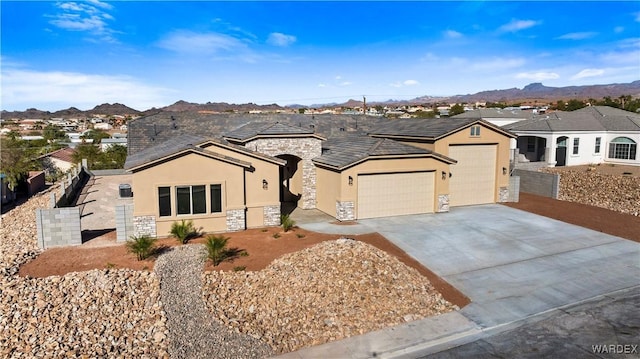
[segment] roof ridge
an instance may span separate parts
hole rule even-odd
[[[381,138],[383,139],[380,139],[373,145],[367,150],[367,154],[371,155],[372,154],[379,148],[386,139],[385,138]]]

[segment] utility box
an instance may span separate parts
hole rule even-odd
[[[119,192],[120,198],[128,198],[133,196],[130,184],[120,184],[119,187]]]

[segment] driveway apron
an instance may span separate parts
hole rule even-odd
[[[462,314],[484,328],[512,322],[532,315],[615,291],[640,285],[640,244],[620,238],[500,205],[484,205],[454,208],[447,214],[401,216],[358,221],[381,234],[468,296],[473,302],[461,310]]]

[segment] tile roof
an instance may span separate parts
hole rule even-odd
[[[343,169],[351,165],[371,157],[392,156],[396,155],[400,156],[415,155],[431,155],[453,163],[457,162],[456,161],[428,150],[404,144],[393,140],[381,138],[376,138],[365,136],[346,135],[344,136],[336,136],[323,143],[323,152],[322,156],[314,158],[313,162],[320,165],[325,165],[339,169]]]
[[[245,125],[232,131],[224,133],[224,137],[240,140],[247,140],[254,137],[264,135],[313,135],[314,131],[309,128],[304,128],[300,126],[293,126],[277,122],[253,122]]]
[[[37,158],[39,158],[50,157],[63,161],[71,163],[74,163],[73,154],[74,156],[75,151],[74,149],[67,147],[66,147],[41,156]]]
[[[538,116],[532,119],[518,122],[501,127],[513,131],[555,132],[578,131],[621,131],[640,132],[640,114],[635,113],[605,106],[592,106],[569,112],[560,111]]]
[[[465,118],[482,119],[493,118],[516,119],[530,119],[533,115],[531,111],[523,111],[519,109],[511,109],[489,108],[482,108],[480,109],[476,109],[469,111],[465,111],[464,113],[453,116],[450,118]]]
[[[206,138],[200,136],[188,135],[182,135],[163,141],[159,141],[154,145],[142,150],[130,153],[127,157],[124,168],[127,170],[165,157],[178,152],[191,148],[195,145],[206,141]],[[154,139],[153,142],[157,142]]]
[[[476,118],[453,118],[425,119],[410,119],[390,120],[385,124],[377,127],[368,133],[377,136],[394,136],[433,139],[435,140],[479,121],[486,126],[490,127],[502,132],[506,131],[487,122]]]

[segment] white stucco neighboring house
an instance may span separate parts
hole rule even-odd
[[[640,141],[640,114],[605,106],[592,106],[569,112],[560,111],[543,115],[537,115],[529,119],[501,126],[519,136],[512,144],[516,164],[538,162],[548,167],[608,163],[634,165],[640,165],[640,157],[638,153],[638,145]]]
[[[101,140],[101,144],[100,144],[102,152],[103,151],[105,151],[111,147],[115,145],[127,146],[127,139],[126,137],[124,138],[106,138]]]

